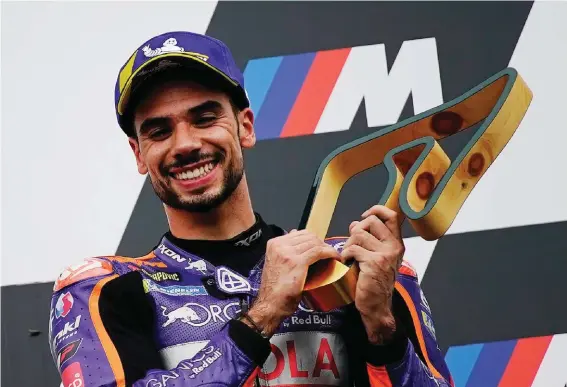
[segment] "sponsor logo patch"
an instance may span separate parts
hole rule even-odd
[[[64,387],[81,387],[85,386],[85,382],[83,376],[81,367],[79,362],[72,363],[62,371],[61,378],[62,376],[62,382]]]
[[[181,280],[180,275],[180,273],[174,272],[174,273],[158,271],[159,272],[149,272],[143,268],[140,270],[154,281],[156,282],[169,281],[175,281],[177,282]]]
[[[235,246],[239,246],[248,247],[256,240],[260,238],[262,234],[262,229],[260,229],[255,232],[244,239],[241,240],[235,243]]]
[[[64,327],[57,333],[53,339],[52,344],[52,348],[56,348],[57,345],[75,335],[80,324],[81,319],[82,315],[78,315],[73,321],[69,321],[65,323]]]
[[[431,310],[426,298],[422,289],[420,289],[420,291],[421,303],[424,308],[426,308],[427,311],[431,313]]]
[[[242,276],[232,271],[225,267],[218,267],[216,271],[216,279],[217,287],[222,291],[229,294],[236,294],[247,293],[254,290],[248,280]]]
[[[185,55],[194,57],[206,62],[209,58],[208,56],[200,53],[192,52],[188,52],[182,47],[178,45],[178,40],[172,37],[167,39],[163,42],[161,47],[159,47],[152,49],[150,45],[147,45],[142,48],[142,51],[146,57],[151,58],[161,55],[169,53],[184,53]]]
[[[76,354],[82,342],[82,338],[70,343],[62,347],[59,351],[57,355],[56,361],[58,369],[60,370],[62,365]]]
[[[157,261],[150,261],[147,259],[132,258],[116,256],[106,258],[110,260],[121,263],[134,265],[140,268],[145,267],[150,267],[165,268],[169,267],[163,262]]]
[[[168,257],[180,263],[184,262],[188,259],[184,257],[183,257],[179,254],[173,250],[168,248],[168,247],[161,243],[158,247],[159,252],[167,257]]]
[[[332,317],[330,314],[320,315],[315,314],[311,314],[304,317],[292,316],[286,321],[283,324],[284,327],[289,327],[290,325],[299,326],[328,326],[332,325]]]
[[[198,261],[190,262],[188,265],[185,269],[188,270],[196,270],[202,273],[203,274],[207,274],[207,268],[206,264],[204,260],[196,260]]]
[[[204,371],[210,366],[223,356],[223,354],[219,348],[209,345],[197,353],[189,360],[183,360],[179,362],[175,368],[182,371],[184,376],[193,379]],[[162,373],[157,377],[152,378],[147,382],[146,387],[167,387],[169,381],[174,380],[180,377],[180,373],[176,371],[169,371]]]
[[[434,338],[436,338],[436,334],[433,322],[430,316],[425,313],[424,311],[421,311],[422,317],[423,322],[426,327],[430,333]]]
[[[162,327],[166,327],[174,323],[182,323],[197,327],[219,322],[225,323],[236,315],[240,310],[240,306],[238,302],[232,302],[222,306],[214,304],[205,306],[198,303],[187,303],[180,307],[169,311],[165,306],[161,306],[162,314],[166,320],[162,325]]]
[[[66,317],[73,307],[74,301],[73,297],[69,291],[60,295],[55,306],[55,317],[58,319],[62,317]]]
[[[208,294],[204,286],[183,286],[177,285],[165,286],[159,285],[147,279],[143,279],[143,286],[146,293],[152,292],[153,291],[172,296],[191,296],[206,295]]]
[[[57,291],[79,281],[90,278],[109,274],[113,272],[112,265],[106,261],[95,258],[87,258],[81,263],[67,267],[59,276],[55,282],[53,291]]]
[[[348,356],[345,345],[340,336],[332,333],[314,332],[294,332],[296,333],[275,334],[271,340],[272,351],[259,373],[260,385],[265,386],[290,385],[307,385],[314,384],[322,386],[342,386],[349,380],[348,369]]]
[[[193,373],[188,378],[194,378],[202,372],[216,361],[222,356],[222,352],[218,349],[217,350],[214,346],[210,346],[200,351],[200,352],[194,357],[189,361],[181,362],[180,366],[186,365]]]

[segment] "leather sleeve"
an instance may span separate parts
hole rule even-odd
[[[437,386],[453,386],[453,382],[449,371],[442,354],[438,347],[432,313],[418,281],[417,276],[409,264],[404,263],[397,279],[393,300],[393,311],[396,318],[397,332],[390,342],[383,346],[366,345],[366,358],[368,375],[371,387]]]
[[[263,363],[270,353],[270,346],[266,343],[253,342],[255,332],[246,330],[246,325],[233,320],[225,325],[222,330],[213,336],[204,348],[192,357],[182,361],[173,369],[165,369],[153,339],[155,313],[144,292],[139,273],[133,272],[119,276],[113,272],[110,264],[102,260],[90,259],[88,263],[93,268],[87,270],[91,275],[84,275],[54,291],[51,303],[50,330],[50,348],[64,385],[80,385],[89,387],[108,386],[168,386],[199,386],[203,385],[240,386],[253,379],[259,364]]]

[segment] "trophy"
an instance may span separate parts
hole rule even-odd
[[[316,173],[298,229],[307,229],[323,239],[327,233],[341,189],[349,179],[366,170],[384,163],[388,173],[388,181],[379,203],[397,212],[402,219],[407,219],[420,237],[430,241],[438,239],[444,235],[472,190],[509,141],[520,124],[532,100],[532,92],[515,69],[507,68],[455,99],[432,109],[348,143],[336,149],[323,160]],[[358,266],[355,262],[345,264],[333,259],[326,259],[317,262],[310,267],[304,289],[304,300],[310,308],[320,311],[328,311],[354,302],[354,296],[358,274]],[[475,126],[475,133],[454,160],[450,160],[437,141]]]

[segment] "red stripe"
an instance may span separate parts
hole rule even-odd
[[[529,387],[531,386],[550,343],[553,336],[543,336],[539,337],[524,338],[519,340],[512,354],[509,362],[505,370],[498,387]]]
[[[255,379],[258,373],[259,369],[260,368],[256,368],[252,373],[242,385],[242,387],[254,387],[255,385]]]
[[[293,107],[279,137],[288,137],[312,134],[314,131],[342,69],[350,52],[351,48],[322,51],[317,53]]]

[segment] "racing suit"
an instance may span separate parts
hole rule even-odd
[[[359,315],[352,304],[326,313],[312,311],[302,303],[294,314],[283,321],[274,335],[268,340],[237,319],[239,311],[249,309],[259,288],[266,244],[269,239],[284,233],[280,228],[266,224],[257,213],[257,223],[250,229],[228,241],[181,241],[167,232],[149,255],[138,258],[111,256],[89,258],[63,271],[55,283],[51,304],[49,332],[51,352],[65,386],[137,386],[141,387],[206,386],[453,386],[452,379],[437,344],[430,309],[418,284],[417,275],[408,263],[404,263],[399,271],[394,293],[393,308],[397,323],[397,333],[387,344],[374,346],[368,343]],[[346,238],[331,238],[326,241],[340,251]]]

